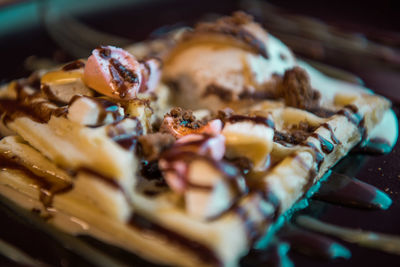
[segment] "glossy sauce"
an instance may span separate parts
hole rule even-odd
[[[274,122],[269,118],[264,117],[260,116],[254,116],[236,115],[231,115],[233,116],[229,116],[226,120],[228,122],[234,123],[236,122],[249,121],[258,124],[263,124],[266,126],[274,129],[275,127]]]
[[[138,136],[142,135],[143,133],[143,128],[141,123],[138,118],[134,117],[135,118],[128,118],[136,121],[136,128],[132,131],[127,132],[121,125],[123,122],[123,120],[117,121],[107,126],[107,135],[121,147],[125,149],[125,150],[132,151],[136,152],[138,145],[138,139],[137,141]]]
[[[351,178],[345,175],[334,172],[333,171],[328,180],[324,182],[320,189],[313,197],[314,199],[321,200],[331,203],[358,208],[375,209],[388,209],[392,202],[390,198],[386,193],[371,185],[354,178]]]
[[[200,259],[205,262],[212,265],[217,266],[222,266],[218,258],[213,251],[206,246],[196,241],[191,240],[186,237],[155,223],[136,213],[133,213],[128,223],[133,227],[144,232],[148,231],[165,237],[169,241],[173,243],[182,247],[182,249],[186,249],[190,251]]]
[[[392,148],[390,144],[386,139],[377,137],[378,138],[373,138],[369,140],[365,143],[363,143],[353,148],[351,152],[355,153],[359,153],[373,155],[382,155],[387,154],[391,152]]]
[[[67,182],[63,181],[58,182],[50,181],[48,178],[37,173],[28,168],[21,163],[19,158],[15,156],[11,157],[5,156],[4,154],[0,154],[0,171],[4,169],[8,169],[20,171],[33,180],[36,185],[39,189],[39,199],[42,203],[45,208],[52,206],[52,202],[55,195],[68,192],[73,188],[73,185]],[[59,178],[54,176],[54,180]]]
[[[312,232],[303,230],[297,227],[292,226],[289,226],[282,228],[278,235],[279,239],[289,243],[292,249],[306,255],[318,258],[327,259],[345,258],[347,259],[351,257],[351,253],[348,249],[336,242],[332,239],[322,235]]]
[[[313,133],[310,135],[320,141],[321,148],[324,153],[329,154],[334,150],[334,145],[320,135],[316,133]]]

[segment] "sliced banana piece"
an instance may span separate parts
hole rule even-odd
[[[273,145],[274,130],[270,127],[250,121],[242,121],[233,123],[227,122],[222,132],[226,139],[226,156],[229,158],[246,157],[250,159],[256,169],[262,169],[268,159],[268,156],[272,149]]]

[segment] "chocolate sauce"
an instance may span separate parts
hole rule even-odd
[[[334,145],[320,135],[316,133],[313,133],[310,135],[320,141],[322,151],[327,154],[330,154],[334,149]]]
[[[129,225],[135,228],[144,232],[149,232],[157,234],[165,237],[168,241],[177,245],[185,249],[190,251],[200,259],[205,262],[211,265],[216,266],[221,266],[221,263],[219,259],[210,248],[196,241],[191,240],[188,238],[178,233],[173,231],[166,228],[161,225],[155,223],[136,213],[133,213],[129,221]]]
[[[142,135],[143,133],[143,128],[141,123],[138,118],[135,117],[131,118],[125,118],[128,119],[135,120],[136,122],[136,128],[130,131],[126,131],[121,125],[124,121],[125,120],[121,120],[113,123],[107,126],[107,135],[114,141],[119,145],[126,150],[131,151],[135,151],[135,153],[138,146],[138,136]]]
[[[58,106],[62,106],[66,104],[66,103],[59,98],[55,95],[47,84],[41,84],[41,90],[44,94],[50,101]]]
[[[391,152],[392,148],[389,142],[383,138],[373,138],[369,140],[365,143],[360,143],[359,145],[352,149],[351,153],[359,153],[373,155],[382,155],[387,154]]]
[[[30,104],[26,105],[16,100],[8,99],[0,99],[0,114],[6,114],[5,119],[6,123],[15,119],[19,117],[28,117],[37,122],[41,123],[45,123],[49,121],[53,113],[58,110],[55,108],[51,108],[46,105],[48,103],[47,101],[37,102]]]
[[[243,175],[247,175],[253,168],[253,164],[251,160],[246,157],[236,157],[238,158],[231,159],[223,158],[234,165],[240,170]]]
[[[100,52],[99,53],[100,57],[104,59],[109,59],[111,56],[111,49],[108,48],[104,46],[101,46],[96,49]]]
[[[120,135],[122,136],[114,137],[113,139],[117,144],[126,150],[130,151],[134,151],[136,149],[138,141],[137,140],[137,136],[127,135]]]
[[[323,127],[329,131],[331,136],[331,139],[334,144],[341,144],[341,143],[336,137],[334,134],[332,127],[327,123],[324,123],[320,126]]]
[[[211,84],[206,87],[202,97],[207,97],[211,95],[215,95],[221,100],[227,102],[231,101],[234,99],[234,95],[232,91],[232,90],[223,87],[218,85],[212,84]]]
[[[58,182],[50,181],[49,178],[43,175],[43,176],[23,165],[22,161],[19,157],[15,156],[9,157],[6,155],[0,153],[0,171],[4,169],[10,169],[19,171],[24,173],[28,177],[32,179],[39,189],[39,199],[42,203],[44,207],[51,207],[53,198],[57,194],[65,193],[69,191],[73,188],[72,184],[65,182]],[[50,175],[50,173],[46,171],[46,175]],[[54,177],[54,179],[59,179],[58,177]]]
[[[315,107],[311,108],[307,108],[306,111],[310,112],[318,116],[318,117],[325,118],[329,118],[338,113],[335,113],[337,112],[321,107]]]
[[[248,241],[252,244],[258,239],[260,238],[261,233],[260,228],[260,224],[255,223],[252,219],[251,221],[251,216],[247,210],[239,205],[233,205],[234,208],[230,210],[236,213],[239,217],[243,223],[244,227],[245,227]]]
[[[361,142],[365,140],[367,136],[367,134],[365,126],[365,121],[363,117],[359,114],[356,112],[358,112],[358,108],[354,105],[346,105],[345,107],[337,112],[338,115],[340,115],[344,116],[352,123],[357,127],[360,133],[361,137]],[[353,114],[352,116],[348,110],[350,110]]]
[[[168,162],[181,161],[186,162],[187,165],[192,161],[197,160],[202,160],[207,162],[222,174],[227,184],[230,188],[231,192],[234,192],[235,195],[239,195],[243,193],[243,188],[241,188],[239,180],[243,178],[240,171],[232,164],[224,161],[217,161],[213,159],[208,156],[204,156],[197,153],[198,148],[208,141],[213,136],[206,136],[206,139],[197,140],[192,142],[181,144],[176,144],[170,149],[164,152],[161,156],[161,158]],[[165,172],[171,171],[175,173],[182,182],[184,184],[188,186],[195,186],[188,182],[188,173],[177,172],[173,167],[162,170]],[[206,188],[213,189],[210,187],[208,187]],[[217,217],[223,214],[219,214]],[[206,187],[203,187],[204,190]]]
[[[22,88],[26,86],[28,86],[31,88],[36,90],[36,91],[40,90],[41,80],[41,78],[37,72],[33,72],[28,78],[18,80],[18,86],[20,86]]]
[[[264,185],[259,193],[261,194],[263,200],[269,203],[274,207],[274,211],[272,217],[269,217],[272,215],[268,214],[264,214],[264,215],[266,218],[267,219],[271,219],[274,221],[276,220],[281,212],[281,203],[278,197],[270,190]]]
[[[278,234],[279,240],[285,241],[289,243],[291,248],[292,249],[306,255],[318,258],[327,259],[346,258],[350,258],[351,254],[349,250],[333,240],[333,239],[311,232],[303,230],[293,226],[282,228]]]
[[[314,143],[310,142],[306,142],[305,145],[306,146],[310,147],[314,152],[315,160],[317,164],[318,168],[319,169],[324,160],[324,156],[321,152],[316,146]]]
[[[85,64],[83,61],[79,60],[75,60],[75,61],[69,63],[64,66],[63,66],[62,70],[65,71],[69,71],[82,68],[86,65]]]
[[[270,119],[265,117],[259,116],[253,116],[237,115],[234,115],[230,116],[225,120],[232,123],[245,121],[249,121],[253,122],[257,124],[264,124],[264,125],[273,129],[275,128],[274,122]]]
[[[294,265],[288,256],[288,253],[291,247],[287,243],[283,242],[275,243],[270,245],[267,249],[260,250],[256,249],[252,249],[247,256],[242,259],[239,266],[260,266],[283,267],[289,267]]]
[[[245,90],[239,94],[239,99],[277,99],[276,94],[275,92],[267,91],[268,90],[260,91],[250,92],[247,90]]]
[[[358,118],[353,117],[348,110],[344,109],[342,109],[337,112],[338,116],[339,115],[345,116],[348,120],[349,121],[355,125],[358,126],[359,122]]]
[[[100,180],[104,182],[115,189],[117,189],[123,191],[123,190],[121,187],[113,177],[109,177],[90,168],[86,167],[81,167],[76,170],[76,173],[83,172],[88,174],[95,178]]]
[[[315,199],[351,207],[371,209],[388,209],[392,202],[388,195],[375,187],[371,185],[354,178],[351,178],[345,175],[333,172],[329,178],[320,189],[313,197]]]
[[[135,74],[130,70],[125,67],[120,61],[114,58],[110,58],[112,59],[109,59],[110,64],[109,69],[111,74],[113,78],[113,82],[115,82],[117,86],[120,98],[125,98],[129,88],[125,85],[125,81],[126,82],[130,84],[138,84],[139,80],[136,74]]]
[[[165,181],[162,177],[162,174],[158,166],[158,161],[156,160],[152,161],[142,161],[141,165],[141,169],[140,172],[142,176],[143,177],[148,180],[156,180],[161,181],[165,183]]]

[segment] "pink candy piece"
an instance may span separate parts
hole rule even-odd
[[[84,82],[90,87],[98,92],[113,98],[129,100],[137,97],[137,93],[148,92],[154,90],[157,85],[160,78],[160,73],[159,69],[160,65],[158,60],[151,59],[143,63],[138,62],[135,57],[123,49],[111,46],[103,46],[93,50],[85,66],[84,73]]]

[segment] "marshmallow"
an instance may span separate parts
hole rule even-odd
[[[92,55],[89,57],[84,70],[84,80],[87,85],[98,92],[113,98],[127,100],[136,98],[138,93],[150,92],[154,90],[157,85],[160,78],[160,74],[159,70],[161,63],[154,59],[147,60],[143,63],[138,62],[135,57],[124,50],[113,46],[102,46],[92,51]]]

